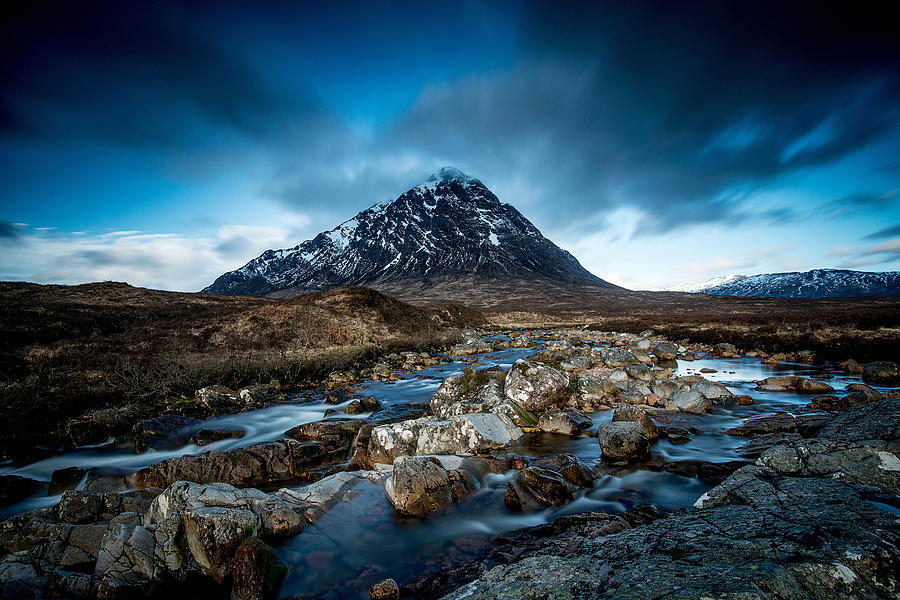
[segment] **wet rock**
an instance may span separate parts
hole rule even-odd
[[[597,356],[598,360],[610,368],[623,367],[628,364],[639,362],[633,352],[629,350],[621,348],[612,347],[610,348],[603,348],[594,351]]]
[[[505,415],[519,426],[536,426],[537,418],[518,402],[505,396],[503,392],[504,379],[508,376],[501,371],[474,371],[467,367],[462,377],[449,377],[441,385],[432,397],[430,404],[433,414],[445,420],[458,415],[487,412]]]
[[[598,433],[598,439],[604,459],[613,460],[628,460],[645,456],[649,453],[649,439],[642,425],[638,423],[629,421],[607,422],[600,426]]]
[[[334,387],[347,386],[357,382],[358,380],[358,374],[352,371],[332,371],[328,376],[325,383],[330,387]]]
[[[197,419],[173,414],[169,414],[142,421],[134,426],[132,432],[132,443],[136,452],[142,453],[148,448],[176,448],[184,444],[186,440],[186,436],[177,437],[177,434],[189,426],[199,422]]]
[[[543,411],[560,399],[560,394],[569,386],[569,376],[565,373],[542,363],[525,361],[520,359],[516,361],[507,373],[505,380],[505,396],[527,410],[538,413]]]
[[[288,480],[307,476],[315,468],[338,459],[328,454],[323,446],[312,442],[300,442],[290,438],[271,442],[265,442],[223,452],[212,451],[197,455],[188,455],[159,462],[138,471],[134,478],[134,488],[158,487],[164,488],[177,481],[208,482],[220,482],[242,487],[247,487]]]
[[[719,356],[725,358],[735,358],[740,357],[740,353],[734,344],[728,343],[718,343],[713,346],[713,352]]]
[[[211,576],[219,584],[231,571],[234,556],[238,548],[244,540],[254,536],[256,532],[256,516],[250,510],[219,507],[204,507],[185,512],[183,516],[187,543],[193,557],[200,566],[204,574]]]
[[[689,389],[687,390],[679,390],[673,393],[670,397],[670,401],[677,410],[694,414],[706,414],[711,408],[712,402],[696,389]]]
[[[669,399],[675,392],[683,389],[683,385],[678,381],[671,379],[654,379],[650,384],[650,389],[652,393],[656,395],[659,399],[664,401]]]
[[[421,418],[377,426],[372,429],[369,442],[367,447],[369,459],[374,463],[392,464],[397,457],[404,455],[415,455],[420,431],[424,428],[440,421],[437,417],[423,417]]]
[[[369,590],[370,600],[399,600],[400,596],[400,590],[397,582],[393,579],[385,579],[373,585]]]
[[[87,472],[86,469],[75,467],[69,467],[56,470],[52,473],[48,491],[48,495],[57,495],[62,493],[67,490],[74,489],[81,481]]]
[[[643,364],[636,363],[632,364],[626,365],[624,369],[629,378],[647,382],[651,381],[654,378],[650,368]]]
[[[663,466],[663,470],[685,477],[696,478],[706,483],[717,485],[723,481],[738,469],[747,465],[747,461],[734,461],[716,462],[697,460],[681,460],[666,462]]]
[[[736,450],[737,454],[745,458],[757,458],[767,450],[772,447],[781,444],[797,440],[802,438],[801,434],[791,432],[787,433],[779,432],[761,434],[751,439]]]
[[[381,406],[380,401],[373,397],[366,397],[359,400],[354,400],[349,403],[345,409],[345,414],[358,414],[377,411]]]
[[[881,400],[852,407],[840,412],[823,427],[818,433],[819,438],[850,441],[871,440],[882,440],[893,442],[900,440],[900,401],[886,398]]]
[[[132,488],[133,478],[133,473],[129,470],[110,466],[106,467],[95,467],[88,470],[85,481],[85,490],[95,492],[121,492],[126,491]]]
[[[477,485],[471,475],[463,471],[447,471],[435,457],[425,457],[400,456],[394,461],[392,478],[385,483],[385,490],[393,506],[400,514],[419,517],[442,510],[455,500],[473,491]]]
[[[669,427],[660,428],[660,434],[668,439],[672,444],[681,444],[689,442],[691,440],[690,433],[687,429],[671,426]]]
[[[576,356],[560,362],[560,366],[563,370],[568,371],[582,370],[590,368],[592,366],[592,362],[590,358],[585,356]]]
[[[225,386],[217,385],[202,388],[196,391],[195,398],[199,404],[205,407],[214,415],[218,415],[229,414],[238,411],[242,404],[239,393]]]
[[[74,446],[78,446],[100,442],[112,436],[129,431],[135,421],[141,417],[142,408],[132,405],[127,405],[122,407],[97,409],[88,412],[67,422],[65,427],[66,433]]]
[[[536,426],[543,431],[568,435],[576,435],[582,431],[590,428],[593,424],[592,419],[580,411],[573,409],[554,410],[553,409],[542,414]]]
[[[32,479],[15,475],[0,475],[0,506],[4,506],[14,504],[34,494],[44,487],[47,484]]]
[[[343,419],[329,419],[302,424],[286,431],[285,435],[300,441],[312,440],[320,443],[327,453],[344,457],[348,455],[350,447],[361,427],[365,424],[363,420],[342,418]]]
[[[879,383],[896,383],[900,378],[900,367],[897,363],[889,361],[877,361],[868,363],[865,365],[862,373],[864,381],[869,381]]]
[[[801,393],[831,394],[835,391],[832,387],[824,383],[803,377],[797,376],[785,376],[781,377],[770,377],[760,381],[757,384],[757,389],[764,391],[795,391]]]
[[[522,335],[513,336],[511,341],[510,346],[514,348],[527,348],[531,347],[534,343],[533,338],[527,333],[520,334]]]
[[[714,404],[720,405],[725,404],[731,404],[737,402],[734,394],[723,385],[706,379],[701,379],[691,384],[690,390],[698,392],[710,400]]]
[[[572,500],[572,495],[578,487],[559,474],[554,471],[537,467],[528,467],[517,472],[509,483],[504,499],[504,504],[512,510],[519,511],[539,510],[551,506],[559,506]]]
[[[895,495],[900,495],[900,460],[895,453],[887,450],[887,442],[880,440],[857,442],[821,439],[802,439],[777,445],[764,452],[757,461],[757,465],[767,467],[782,475],[805,477],[827,477],[840,481],[875,487]]]
[[[278,558],[270,547],[257,538],[246,538],[237,549],[234,555],[231,568],[232,583],[230,600],[263,600],[274,596],[288,572],[288,567]]]
[[[415,455],[473,453],[503,448],[523,435],[522,431],[507,416],[490,413],[479,413],[453,417],[448,421],[432,423],[419,430]]]
[[[731,435],[747,436],[776,433],[798,433],[805,437],[813,436],[830,421],[831,417],[823,413],[803,414],[795,416],[788,413],[779,413],[774,415],[749,419],[740,425],[727,431]]]
[[[612,417],[612,422],[627,421],[638,423],[642,426],[648,438],[653,439],[659,437],[659,431],[657,426],[643,409],[629,405],[623,405],[616,408]]]
[[[234,430],[200,429],[191,438],[191,442],[198,446],[203,446],[227,439],[239,439],[245,436],[245,432]]]
[[[239,390],[238,395],[243,403],[242,409],[255,408],[261,408],[279,400],[282,396],[276,387],[269,385],[252,385]]]
[[[654,345],[652,349],[653,354],[660,360],[674,360],[677,358],[678,346],[670,342],[661,342]]]

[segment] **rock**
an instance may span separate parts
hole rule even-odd
[[[490,413],[479,413],[457,416],[445,422],[434,422],[419,430],[415,455],[474,453],[503,448],[523,435],[522,431],[507,416]]]
[[[692,384],[690,388],[692,390],[698,392],[710,400],[714,404],[731,404],[736,402],[734,394],[723,385],[715,382],[704,379],[700,379]]]
[[[415,455],[420,431],[424,428],[441,421],[435,417],[423,417],[421,418],[377,426],[372,429],[367,449],[369,459],[374,463],[392,464],[397,457],[404,455]]]
[[[357,382],[358,380],[358,374],[353,371],[332,371],[328,376],[325,383],[330,387],[334,387],[347,386]]]
[[[191,442],[198,446],[205,446],[220,441],[228,439],[239,439],[245,437],[245,432],[241,431],[233,430],[200,429],[191,438]]]
[[[229,414],[238,411],[243,405],[239,393],[225,386],[217,385],[202,388],[196,391],[195,396],[197,402],[204,406],[214,415]]]
[[[683,428],[671,426],[660,429],[660,434],[665,436],[672,444],[681,444],[689,442],[691,438],[689,431]]]
[[[243,403],[243,409],[252,408],[262,408],[278,400],[280,396],[279,390],[269,385],[253,385],[240,389],[238,395]]]
[[[832,387],[824,383],[810,379],[798,376],[785,376],[783,377],[770,377],[760,381],[757,384],[757,389],[765,391],[786,391],[791,390],[803,393],[832,394],[835,390]]]
[[[98,409],[92,410],[80,416],[67,421],[65,428],[67,435],[74,446],[97,443],[112,436],[129,431],[135,421],[140,418],[142,411],[140,407],[133,405],[127,405],[122,407]]]
[[[75,467],[68,467],[56,470],[52,473],[48,491],[48,495],[57,495],[62,493],[67,490],[75,489],[87,473],[86,469]]]
[[[629,378],[647,382],[653,380],[653,375],[650,368],[644,364],[636,363],[632,364],[626,365],[624,369]]]
[[[787,442],[773,447],[763,453],[757,461],[757,465],[767,467],[782,475],[805,477],[827,477],[839,481],[879,488],[894,495],[900,495],[900,460],[895,453],[886,450],[887,443],[881,440],[859,442],[819,439],[807,439]]]
[[[5,506],[13,504],[25,499],[41,490],[46,484],[32,479],[15,475],[0,475],[0,506]]]
[[[432,397],[430,404],[433,415],[446,419],[459,415],[486,412],[506,415],[519,426],[536,426],[537,418],[518,402],[506,397],[503,392],[503,383],[506,376],[502,371],[474,371],[467,367],[462,377],[450,377],[446,379]]]
[[[177,481],[208,482],[220,482],[242,487],[247,487],[290,480],[306,476],[315,468],[338,459],[327,453],[324,447],[312,442],[300,442],[289,438],[277,441],[260,443],[223,452],[212,451],[196,455],[188,455],[158,462],[138,471],[134,478],[134,487],[138,489],[149,487],[166,487]]]
[[[335,455],[339,460],[348,457],[350,446],[365,422],[359,419],[338,418],[340,419],[329,419],[302,424],[286,431],[285,435],[300,441],[310,440],[318,442],[322,445],[327,453]]]
[[[109,466],[107,467],[95,467],[88,470],[85,480],[85,490],[95,492],[121,492],[132,489],[133,479],[133,475],[130,470]]]
[[[537,427],[543,431],[568,435],[576,435],[582,431],[590,428],[593,424],[592,419],[580,411],[573,409],[564,409],[562,410],[550,410],[541,415],[540,419],[538,420]]]
[[[560,396],[569,386],[569,376],[565,373],[542,363],[525,361],[520,359],[516,361],[507,373],[505,380],[505,388],[504,392],[507,398],[515,402],[527,410],[539,413],[560,400]]]
[[[654,345],[652,349],[653,354],[660,360],[674,360],[677,358],[678,348],[676,345],[670,342],[661,342]]]
[[[823,427],[818,433],[819,438],[849,441],[874,440],[882,440],[896,443],[900,438],[900,401],[893,399],[885,399],[852,407],[840,412]]]
[[[132,443],[136,452],[141,453],[150,447],[158,449],[165,448],[176,448],[182,446],[187,440],[186,436],[176,437],[178,433],[182,431],[187,427],[199,422],[197,419],[173,414],[169,414],[142,421],[134,426],[132,432]]]
[[[713,352],[721,357],[726,358],[733,358],[740,357],[740,353],[734,344],[728,343],[718,343],[713,346]]]
[[[349,403],[345,409],[345,414],[358,414],[377,411],[381,406],[380,401],[373,397],[368,397],[358,400],[354,400]]]
[[[275,554],[273,550],[258,538],[246,538],[238,547],[234,555],[231,568],[232,581],[231,594],[231,600],[263,600],[274,596],[288,572],[288,567]]]
[[[592,366],[592,362],[590,358],[585,356],[576,356],[560,362],[560,366],[563,370],[568,371],[581,370],[588,369]]]
[[[853,406],[875,401],[881,399],[883,395],[873,390],[871,392],[863,391],[853,391],[842,398],[832,395],[826,395],[818,396],[811,401],[808,407],[812,409],[836,412],[845,410]]]
[[[864,366],[863,373],[863,380],[880,383],[896,383],[900,378],[900,367],[897,363],[888,361],[878,361],[868,363]]]
[[[573,492],[577,489],[576,485],[567,480],[560,474],[551,470],[537,467],[528,467],[516,473],[508,485],[507,491],[504,497],[504,504],[512,510],[521,511],[539,510],[551,506],[559,506],[571,500]]]
[[[256,516],[250,510],[219,507],[204,507],[185,512],[183,516],[186,540],[191,554],[200,566],[204,574],[211,576],[219,584],[231,571],[232,561],[237,549],[245,539],[253,537],[256,533]]]
[[[671,395],[670,400],[679,411],[697,414],[706,414],[711,408],[712,402],[696,389],[689,389],[687,390],[678,390]]]
[[[659,431],[657,426],[643,409],[629,405],[621,405],[615,409],[612,418],[612,422],[625,421],[640,423],[649,439],[656,439],[659,435]]]
[[[639,341],[638,341],[636,345],[634,346],[638,349],[643,350],[649,350],[651,347],[651,341],[647,339],[643,339]]]
[[[681,383],[675,380],[669,379],[654,379],[650,384],[650,389],[652,393],[656,395],[659,399],[664,401],[669,399],[675,392],[684,388]]]
[[[773,432],[759,435],[751,439],[736,450],[738,455],[745,458],[756,458],[770,448],[777,445],[797,440],[802,438],[800,434],[796,433],[791,433]]]
[[[707,367],[703,367],[705,368],[701,368],[699,372],[705,374],[709,374],[716,373],[719,371],[716,369],[709,368]]]
[[[830,417],[824,414],[807,414],[796,416],[786,413],[779,413],[774,415],[749,419],[739,426],[728,430],[727,434],[745,436],[776,433],[792,433],[797,432],[806,437],[813,435],[829,421]]]
[[[599,355],[599,361],[611,368],[622,367],[628,364],[639,362],[633,352],[627,349],[611,347],[612,348],[602,348],[595,352]]]
[[[420,517],[444,509],[453,501],[474,490],[477,485],[471,475],[463,471],[448,471],[441,466],[440,461],[433,457],[400,456],[394,461],[392,478],[385,483],[385,490],[393,506],[400,514]]]
[[[599,427],[598,438],[604,459],[613,460],[627,460],[646,456],[649,452],[649,439],[641,424],[629,421],[606,422]]]
[[[370,600],[399,600],[400,596],[400,590],[397,582],[393,579],[385,579],[373,585],[369,590]]]

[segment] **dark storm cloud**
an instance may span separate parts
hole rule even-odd
[[[189,3],[94,2],[74,3],[7,3],[0,31],[4,59],[0,73],[0,132],[10,135],[60,139],[93,140],[140,148],[178,147],[183,144],[221,141],[222,131],[262,138],[285,124],[287,118],[306,118],[321,111],[303,90],[287,90],[270,83],[226,35],[218,35],[203,21],[216,13],[196,11]]]
[[[504,76],[477,77],[428,90],[393,132],[399,141],[481,166],[484,177],[520,172],[545,188],[546,216],[559,222],[621,206],[633,206],[646,214],[643,223],[649,233],[696,221],[790,218],[753,207],[753,194],[783,175],[830,163],[868,146],[882,135],[898,133],[900,90],[898,40],[890,18],[878,4],[834,9],[823,4],[723,3],[688,5],[681,3],[552,4],[536,2],[526,31],[523,66]]]

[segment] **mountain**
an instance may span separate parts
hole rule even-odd
[[[700,292],[718,286],[742,279],[748,276],[735,274],[716,277],[703,281],[680,285],[668,288],[664,291],[683,292]]]
[[[699,289],[684,290],[716,295],[772,297],[779,298],[819,298],[881,296],[900,296],[900,272],[868,272],[832,269],[818,269],[805,272],[772,273],[749,276],[728,276],[719,279],[732,279],[723,283],[703,287]]]
[[[502,203],[482,182],[452,167],[445,167],[391,202],[374,205],[334,228],[290,249],[268,250],[239,269],[224,274],[203,291],[221,294],[287,297],[305,292],[351,285],[365,285],[404,297],[416,296],[429,297],[425,291],[433,288],[462,293],[500,282],[513,286],[533,288],[545,284],[551,287],[586,286],[593,288],[622,289],[591,274],[571,255],[543,236],[539,230],[510,204]]]

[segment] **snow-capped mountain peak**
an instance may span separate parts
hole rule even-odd
[[[696,292],[718,295],[790,298],[814,298],[880,296],[900,296],[900,272],[868,272],[834,269],[816,269],[811,271],[801,272],[772,273],[747,276],[726,276],[718,283],[715,278],[703,284],[691,284],[669,290]]]
[[[714,287],[742,279],[748,276],[739,274],[732,274],[712,278],[707,280],[685,284],[668,288],[664,291],[689,292],[699,292]]]
[[[204,291],[228,294],[267,295],[287,290],[298,292],[325,289],[347,285],[381,285],[401,281],[427,287],[437,278],[483,276],[527,279],[541,277],[558,282],[615,287],[587,272],[572,255],[556,246],[510,204],[504,204],[480,181],[452,167],[444,167],[391,202],[376,204],[337,226],[291,249],[267,251],[241,268],[223,275]]]

